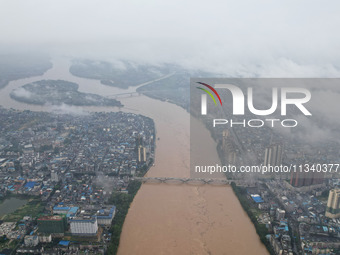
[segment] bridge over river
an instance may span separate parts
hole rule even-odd
[[[158,89],[156,90],[144,90],[139,92],[137,91],[126,92],[113,94],[107,95],[106,96],[106,97],[115,99],[119,98],[136,97],[149,93],[158,92],[156,93],[163,92],[172,92],[177,90],[171,89],[161,89],[163,90]]]
[[[184,178],[164,177],[134,177],[135,180],[139,180],[143,182],[144,183],[157,183],[178,184],[182,184],[180,183],[187,184],[196,184],[194,185],[200,184],[221,185],[230,185],[233,181],[236,185],[245,186],[252,186],[254,185],[254,181],[237,180],[219,179],[215,179],[195,178]]]

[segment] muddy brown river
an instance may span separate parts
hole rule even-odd
[[[265,247],[260,241],[253,226],[230,187],[224,186],[161,183],[159,184],[143,184],[137,194],[130,208],[124,224],[118,251],[119,255],[143,254],[148,255],[174,254],[178,255],[187,254],[225,254],[264,255],[268,253]],[[179,106],[142,96],[135,97],[119,98],[124,105],[123,111],[138,113],[153,118],[156,125],[157,135],[160,139],[156,141],[155,164],[146,175],[153,177],[189,177],[190,152],[189,125],[189,114]],[[6,87],[0,90],[0,104],[5,107],[23,110],[26,109],[38,111],[52,111],[57,107],[47,106],[34,106],[16,102],[9,97],[9,93],[15,88],[19,87],[29,82],[45,79],[61,79],[78,83],[80,91],[104,95],[108,95],[127,92],[124,90],[102,85],[99,81],[74,77],[68,72],[69,64],[69,59],[57,58],[53,60],[54,67],[48,71],[44,75],[10,82]],[[202,139],[206,145],[198,150],[202,153],[218,163],[216,144],[202,124],[198,122],[194,124],[203,131]],[[62,106],[60,110],[72,112],[83,111],[117,111],[117,108],[103,107],[68,107]],[[136,88],[131,88],[127,91],[134,91]]]

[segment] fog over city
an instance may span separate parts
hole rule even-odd
[[[337,32],[340,19],[338,12],[340,3],[336,1],[328,1],[322,5],[317,1],[285,1],[281,2],[263,1],[177,1],[96,1],[82,0],[68,1],[64,0],[52,1],[35,0],[29,1],[0,1],[0,26],[2,51],[6,51],[8,47],[24,49],[36,48],[49,50],[67,55],[74,55],[111,59],[122,58],[136,61],[153,63],[174,62],[189,68],[200,68],[225,74],[235,77],[339,77],[339,49],[340,36]]]
[[[340,77],[339,49],[340,37],[337,31],[340,18],[337,11],[340,5],[337,1],[329,1],[320,8],[320,1],[285,1],[281,3],[273,3],[269,1],[213,1],[208,3],[204,1],[119,1],[51,1],[36,0],[32,1],[0,1],[0,29],[2,36],[0,43],[0,53],[43,50],[49,54],[114,61],[116,67],[124,68],[124,64],[117,60],[122,59],[138,63],[146,63],[156,65],[167,63],[174,63],[189,69],[198,69],[219,73],[226,77],[274,77],[278,78],[299,77],[303,78],[314,77]],[[340,124],[336,115],[339,104],[337,100],[326,100],[339,98],[340,87],[334,86],[325,90],[314,91],[311,106],[311,111],[320,115],[331,116],[327,122],[331,124]],[[31,93],[20,87],[15,93],[20,96],[29,97]],[[314,133],[324,137],[327,131],[322,127]],[[316,130],[305,119],[302,123]]]

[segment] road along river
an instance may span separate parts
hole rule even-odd
[[[175,184],[158,183],[160,184],[143,184],[135,197],[124,223],[118,254],[122,255],[141,254],[155,255],[166,254],[226,254],[263,255],[268,253],[264,245],[260,241],[253,226],[230,187],[226,186]],[[189,177],[190,154],[189,123],[189,114],[179,106],[142,96],[134,97],[118,98],[124,105],[123,111],[138,113],[152,118],[155,122],[158,137],[155,155],[155,166],[150,169],[146,176],[155,177]],[[98,94],[103,96],[135,91],[135,87],[128,90],[119,89],[103,85],[98,81],[72,76],[69,72],[70,60],[58,58],[53,60],[54,67],[41,76],[13,81],[0,91],[0,104],[5,107],[23,110],[27,109],[35,111],[49,111],[58,110],[68,112],[99,111],[117,111],[117,108],[103,107],[71,107],[35,106],[16,102],[9,97],[10,91],[27,83],[44,79],[60,79],[78,83],[79,91]],[[205,155],[218,163],[218,157],[215,143],[209,133],[201,123],[197,122],[195,126],[200,129],[205,146],[199,149],[201,155]]]

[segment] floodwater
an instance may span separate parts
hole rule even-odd
[[[239,203],[231,188],[227,186],[176,184],[159,183],[161,184],[143,184],[132,203],[124,224],[118,251],[118,255],[145,254],[182,254],[245,254],[261,255],[269,254],[257,235],[254,227]],[[146,175],[152,177],[190,177],[189,167],[190,163],[189,114],[179,106],[142,96],[134,97],[118,98],[124,105],[123,111],[138,113],[153,118],[156,126],[157,135],[160,139],[156,141],[155,164]],[[29,82],[45,79],[61,79],[78,83],[80,91],[99,94],[106,96],[135,90],[136,87],[125,90],[102,85],[99,81],[75,77],[68,72],[69,60],[65,59],[53,59],[54,67],[41,76],[13,81],[0,91],[0,104],[8,108],[47,111],[57,110],[69,112],[98,111],[117,111],[117,108],[105,107],[70,107],[34,106],[16,102],[8,96],[11,91]],[[210,134],[198,120],[194,125],[200,130],[201,138],[205,146],[195,149],[195,154],[204,155],[214,162],[218,162],[216,145]]]
[[[5,199],[0,205],[0,215],[1,217],[7,214],[9,214],[15,211],[19,208],[26,204],[27,202],[27,200],[15,198],[16,197],[12,197],[8,199]]]

